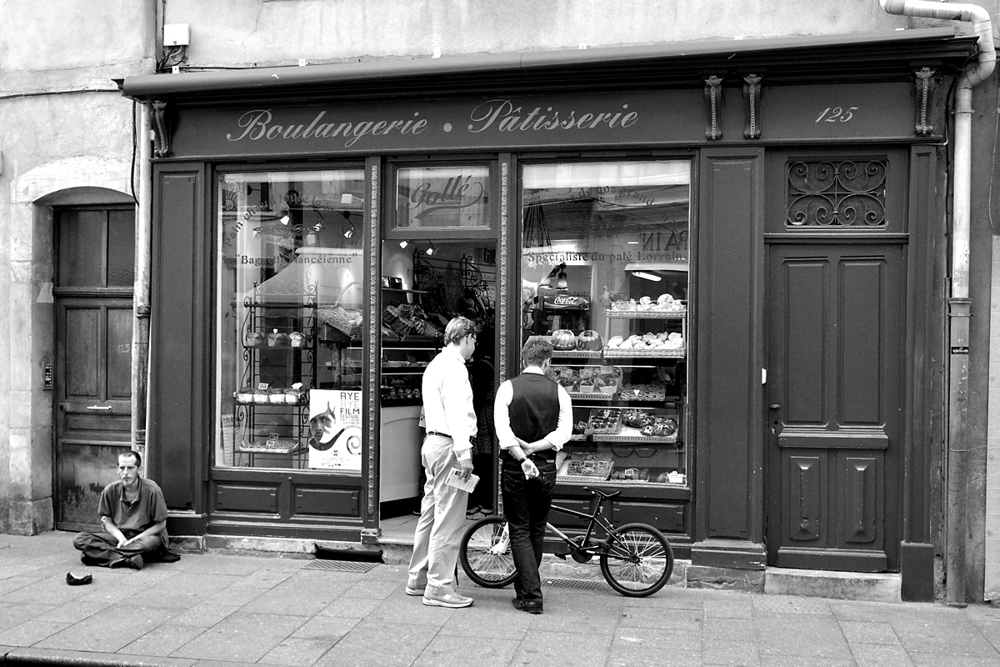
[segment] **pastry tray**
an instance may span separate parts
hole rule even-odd
[[[605,312],[607,319],[680,319],[686,317],[687,313],[687,309],[670,311],[656,310],[616,310],[608,309]]]
[[[605,435],[618,433],[621,427],[621,423],[623,411],[619,408],[596,408],[591,410],[587,422],[588,423],[587,434],[599,435],[603,436]],[[612,412],[611,423],[607,426],[596,428],[590,425],[595,416],[599,416],[606,411]]]
[[[602,355],[606,358],[624,358],[631,357],[654,358],[686,358],[686,347],[672,349],[658,348],[644,348],[640,349],[628,348],[605,348]]]

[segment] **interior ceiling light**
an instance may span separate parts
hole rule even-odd
[[[430,256],[434,254],[434,248],[431,244],[426,250],[425,253]]]
[[[658,282],[662,280],[660,276],[642,271],[634,271],[633,275],[640,278],[651,281]]]
[[[401,249],[405,249],[408,245],[408,241],[407,240],[403,240],[399,242],[399,246]]]

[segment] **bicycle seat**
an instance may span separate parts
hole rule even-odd
[[[621,494],[621,489],[616,490],[616,491],[609,493],[599,489],[592,489],[588,487],[584,487],[584,490],[589,492],[593,495],[599,496],[605,500],[613,498]]]

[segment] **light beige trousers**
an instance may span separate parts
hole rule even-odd
[[[451,437],[427,435],[421,449],[421,457],[426,476],[420,516],[415,529],[413,552],[408,572],[408,585],[415,588],[427,586],[428,592],[445,594],[454,591],[454,577],[458,556],[459,545],[466,521],[468,493],[445,484],[449,470],[458,467]]]

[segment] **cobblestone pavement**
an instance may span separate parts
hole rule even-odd
[[[149,665],[477,665],[599,665],[636,667],[642,665],[879,665],[1000,665],[1000,609],[977,605],[959,609],[936,604],[889,604],[684,588],[672,584],[648,599],[628,599],[599,584],[547,586],[544,615],[535,616],[516,611],[510,606],[511,590],[484,590],[464,580],[461,591],[476,598],[474,607],[456,610],[424,607],[419,598],[404,595],[405,566],[344,564],[298,558],[220,553],[185,553],[179,563],[150,565],[140,571],[82,567],[68,533],[55,532],[33,537],[0,536],[0,664]],[[64,575],[69,571],[93,574],[92,585],[68,587]]]

